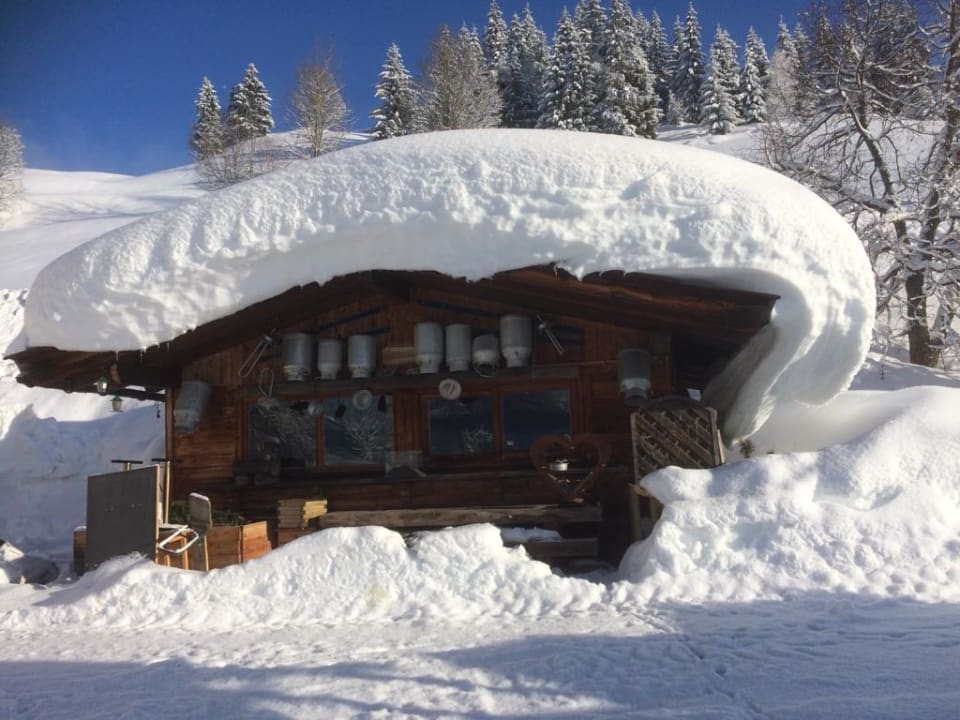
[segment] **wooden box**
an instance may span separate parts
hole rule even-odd
[[[221,525],[212,527],[206,537],[209,569],[221,568],[265,555],[273,549],[269,538],[267,521],[262,521],[238,526]],[[198,568],[203,566],[191,559],[190,568]]]

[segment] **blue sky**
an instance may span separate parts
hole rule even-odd
[[[240,79],[248,63],[254,62],[274,101],[273,108],[278,131],[291,127],[286,107],[298,67],[321,51],[332,50],[355,130],[369,127],[368,113],[376,106],[373,88],[388,45],[397,41],[409,69],[416,74],[423,64],[431,37],[442,23],[458,29],[463,21],[483,29],[489,0],[368,0],[364,2],[234,0],[221,2],[202,0],[0,0],[0,117],[18,128],[24,140],[27,166],[63,170],[92,170],[141,174],[191,162],[186,140],[193,120],[193,103],[203,75],[209,76],[225,106],[230,88]],[[707,46],[718,22],[728,29],[741,46],[750,24],[758,30],[771,52],[781,14],[792,27],[798,12],[809,3],[796,0],[701,0],[696,4]],[[559,0],[529,0],[535,17],[551,38],[562,7],[576,4]],[[670,32],[675,15],[685,15],[688,0],[632,2],[649,16],[655,8]],[[527,4],[521,0],[500,0],[500,6],[508,18]]]

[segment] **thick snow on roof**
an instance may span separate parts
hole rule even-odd
[[[865,356],[872,323],[873,283],[868,261],[852,229],[827,205],[800,185],[759,166],[698,149],[612,136],[547,131],[487,130],[427,134],[363,145],[300,163],[119,228],[62,256],[39,273],[28,299],[23,344],[75,350],[122,350],[148,347],[297,285],[370,269],[431,269],[472,279],[531,264],[554,262],[577,275],[603,270],[641,271],[696,278],[725,286],[780,294],[771,329],[757,340],[715,389],[718,404],[726,409],[727,433],[737,435],[756,429],[772,406],[784,398],[823,403],[846,385]],[[736,387],[736,397],[724,396],[725,387]]]

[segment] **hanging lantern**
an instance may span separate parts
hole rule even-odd
[[[111,400],[112,411],[117,413],[122,411],[122,399],[119,395],[115,395]]]
[[[101,395],[105,395],[108,389],[109,385],[109,381],[105,376],[101,376],[93,383],[97,392]]]

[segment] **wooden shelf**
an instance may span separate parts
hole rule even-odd
[[[426,375],[399,373],[392,375],[367,378],[324,380],[316,379],[300,382],[280,382],[273,387],[273,398],[294,398],[348,394],[364,389],[377,393],[387,392],[399,389],[436,387],[442,379],[451,378],[458,380],[465,391],[519,383],[577,379],[580,373],[579,364],[566,364],[517,369],[501,369],[492,377],[482,377],[472,372],[440,373]],[[245,386],[239,390],[245,395],[256,396],[262,394],[257,386]]]

